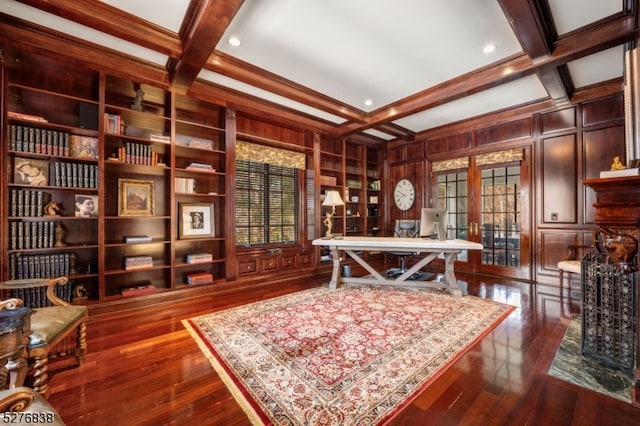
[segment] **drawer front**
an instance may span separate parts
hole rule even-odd
[[[301,254],[300,257],[300,263],[301,265],[310,264],[312,261],[312,256],[309,254]]]
[[[240,275],[253,273],[257,272],[257,261],[255,260],[245,260],[247,261],[243,261],[239,262],[239,273]]]
[[[282,261],[282,267],[284,268],[288,268],[296,266],[295,255],[290,255],[292,256],[283,256]]]
[[[272,270],[277,268],[277,262],[276,258],[270,258],[266,259],[263,259],[262,264],[262,270]]]

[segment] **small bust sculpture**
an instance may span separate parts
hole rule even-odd
[[[626,168],[622,162],[620,156],[615,156],[611,165],[611,170],[621,170]]]
[[[131,108],[131,109],[139,111],[143,111],[142,101],[143,102],[144,101],[144,97],[145,93],[141,88],[139,88],[135,91],[135,95],[132,101]]]

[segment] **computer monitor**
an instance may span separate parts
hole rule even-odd
[[[420,237],[426,237],[435,238],[443,240],[446,239],[446,235],[447,225],[446,221],[447,217],[447,213],[445,209],[429,208],[421,208]]]

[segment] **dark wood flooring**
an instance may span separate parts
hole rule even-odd
[[[248,420],[196,344],[181,324],[182,319],[323,284],[328,279],[324,276],[318,280],[301,280],[261,286],[247,290],[176,302],[170,305],[143,308],[130,313],[92,318],[88,328],[88,352],[85,363],[80,367],[62,369],[62,361],[55,361],[51,366],[60,369],[49,377],[52,393],[49,400],[68,425],[248,425]],[[569,315],[578,313],[578,301],[569,299],[569,294],[560,295],[557,288],[484,277],[457,277],[466,280],[469,293],[518,306],[512,314],[441,376],[392,422],[397,425],[640,425],[640,408],[580,388],[546,374],[566,329]]]

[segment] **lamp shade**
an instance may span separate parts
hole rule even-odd
[[[326,193],[324,201],[322,203],[323,206],[342,206],[345,204],[341,197],[339,192],[335,190],[330,190],[326,192]]]

